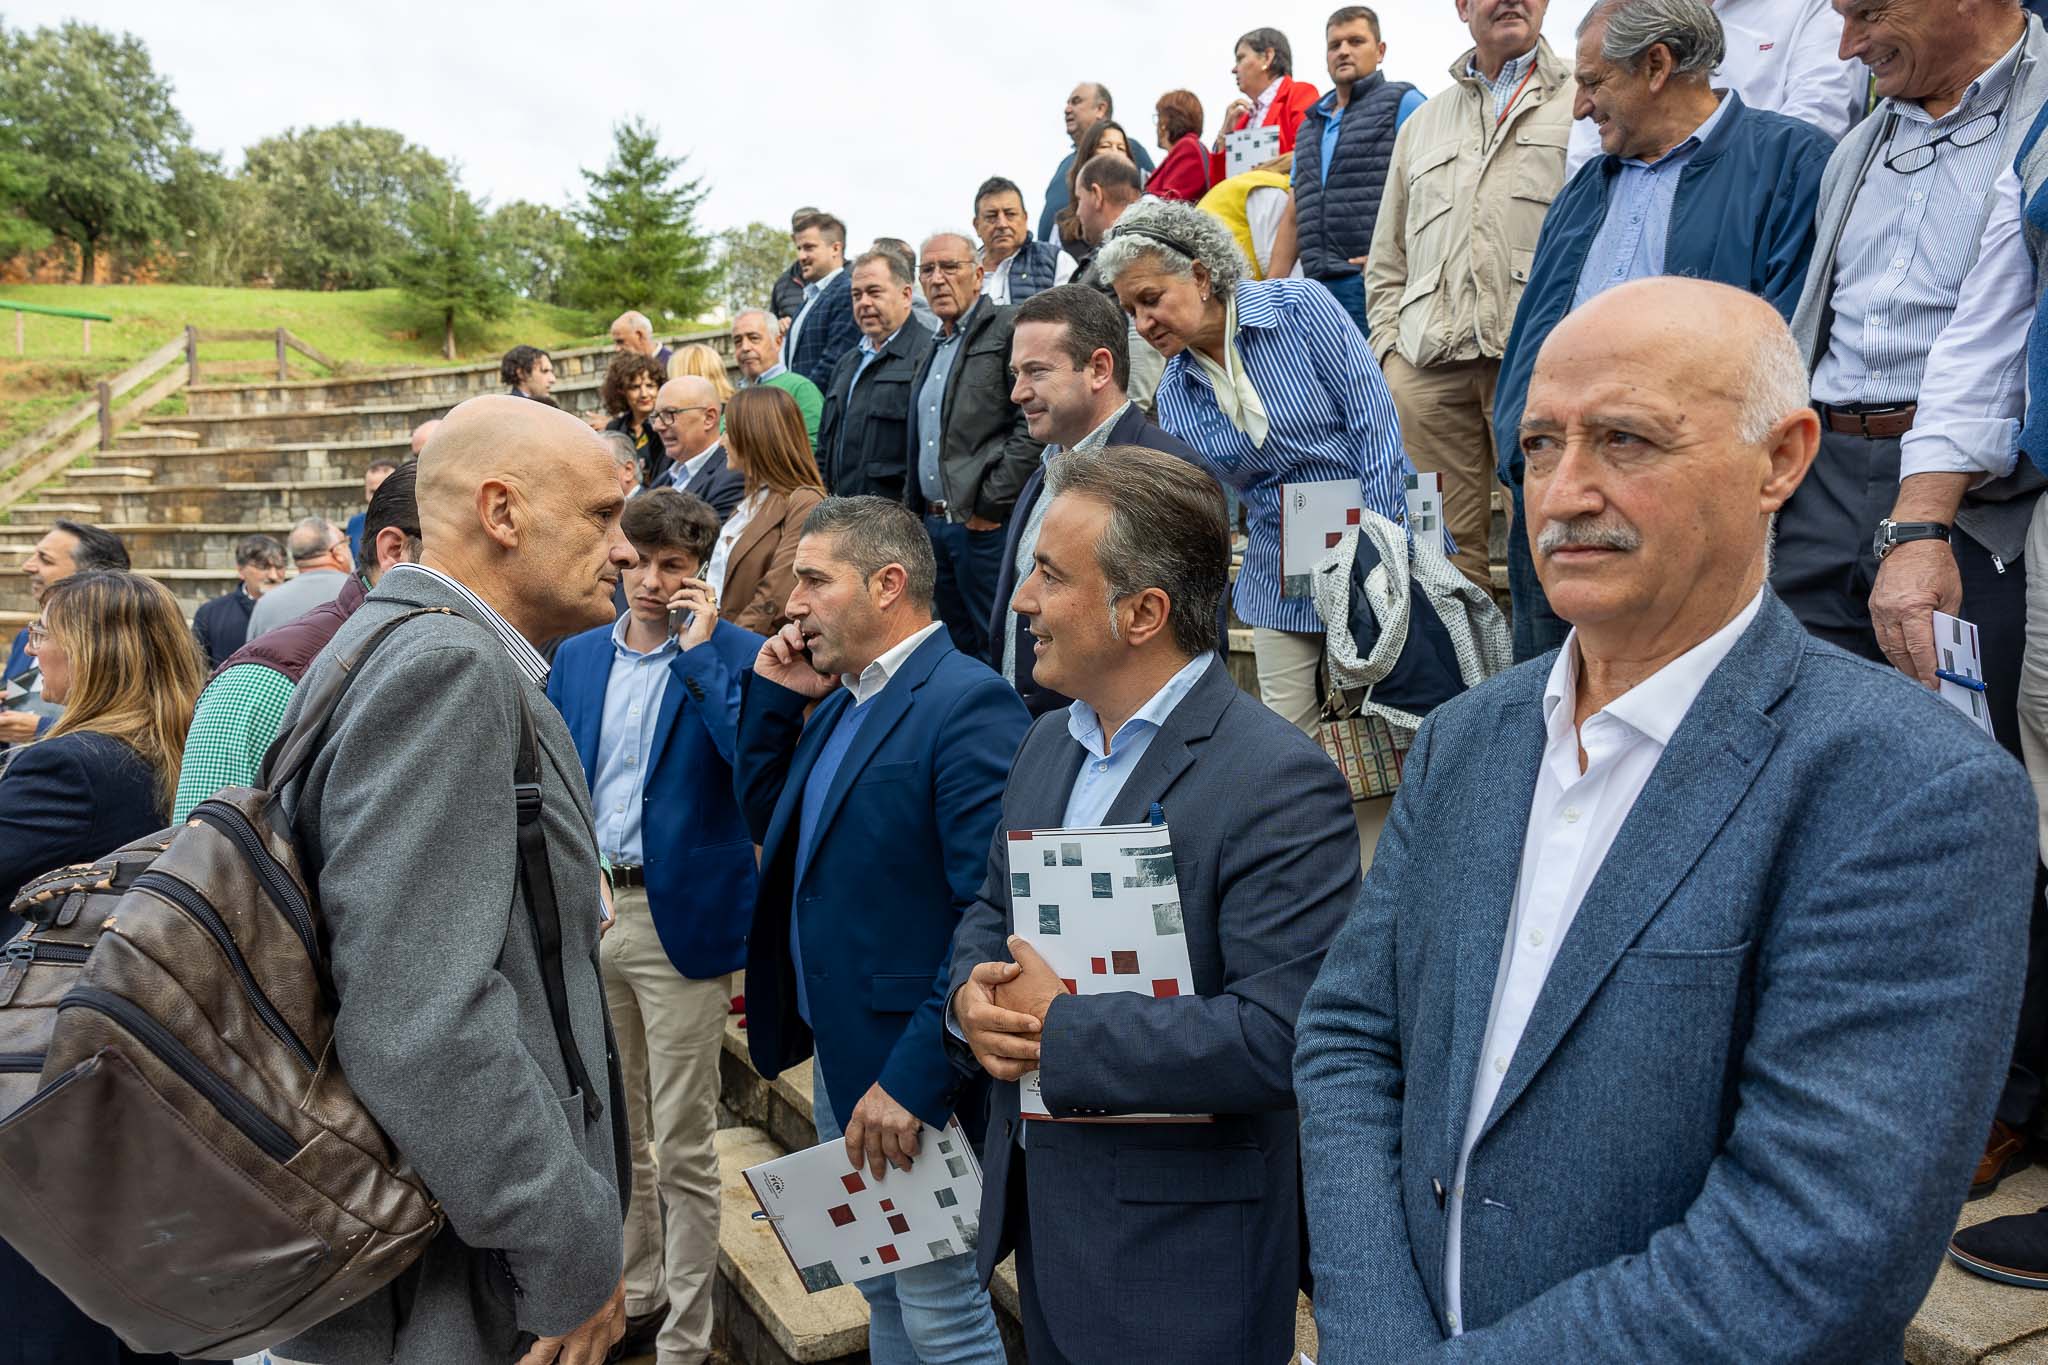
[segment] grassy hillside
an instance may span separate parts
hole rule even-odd
[[[189,323],[205,331],[285,328],[340,362],[364,369],[440,365],[439,328],[396,290],[331,292],[174,286],[0,285],[0,298],[110,314],[114,323],[93,323],[91,356],[81,355],[82,323],[69,319],[24,314],[26,355],[14,353],[13,314],[0,308],[0,452],[66,407],[90,397],[96,383],[166,343]],[[602,341],[601,322],[571,310],[520,301],[506,318],[459,338],[463,364],[489,358],[521,342],[548,347]],[[275,373],[273,342],[203,343],[201,361],[248,360],[248,379]],[[317,368],[293,351],[290,363],[317,373]],[[243,376],[208,375],[214,383]]]

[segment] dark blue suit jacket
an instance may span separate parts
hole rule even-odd
[[[1004,630],[1013,628],[1017,637],[1015,686],[1033,717],[1069,704],[1071,699],[1034,683],[1033,672],[1034,656],[1028,622],[1010,612],[1010,603],[1020,580],[1016,567],[1017,550],[1024,527],[1044,487],[1046,468],[1042,458],[1025,482],[1007,522],[1004,550],[996,585],[993,611],[987,631],[992,656],[1000,663]],[[1133,403],[1107,434],[1109,445],[1135,445],[1174,454],[1207,472],[1194,448],[1161,428]]]
[[[158,831],[168,823],[168,812],[158,804],[155,773],[134,750],[117,738],[90,732],[76,732],[24,746],[0,759],[5,766],[0,775],[0,940],[11,936],[22,924],[7,908],[22,885],[42,873],[73,863],[92,861],[129,842]]]
[[[1318,745],[1235,685],[1223,661],[1216,659],[1166,718],[1107,812],[1104,824],[1140,823],[1156,801],[1168,824],[1195,994],[1164,1000],[1136,993],[1055,997],[1042,1027],[1043,1097],[1053,1114],[1212,1113],[1213,1124],[1031,1124],[1027,1181],[1037,1313],[1069,1361],[1186,1361],[1217,1365],[1285,1360],[1293,1343],[1300,1242],[1295,1102],[1291,1074],[1296,1012],[1357,893],[1359,838],[1344,781]],[[1059,827],[1086,751],[1070,736],[1065,715],[1048,715],[1035,724],[1016,759],[995,838],[984,846],[984,882],[959,931],[950,984],[957,989],[980,961],[1010,961],[1006,940],[1014,928],[1006,832]],[[1017,1083],[992,1086],[978,1252],[983,1281],[1016,1243],[1010,1200],[1019,1171]],[[980,1074],[960,1041],[948,1040],[955,1062]]]
[[[798,332],[796,348],[784,359],[788,367],[808,379],[823,391],[828,389],[834,367],[841,356],[858,344],[861,335],[854,320],[851,293],[851,262],[839,277],[823,291]]]
[[[727,520],[736,509],[744,493],[744,476],[730,465],[725,447],[722,440],[695,475],[683,485],[681,491],[701,498],[712,507],[721,522]]]
[[[1546,732],[1543,699],[1554,650],[1437,707],[1419,729],[1363,891],[1301,1012],[1295,1069],[1323,1365],[1392,1361],[1613,1363],[1896,1361],[1955,1223],[2007,1070],[2021,990],[2038,845],[2032,796],[2022,768],[1944,701],[1897,673],[1812,638],[1772,594],[1672,734],[1563,937],[1468,1161],[1462,1233],[1462,1337],[1447,1341],[1443,1275],[1448,1206],[1515,899]]]
[[[650,914],[668,957],[683,976],[702,980],[732,972],[744,964],[746,932],[757,883],[752,839],[732,794],[732,763],[742,678],[754,663],[762,638],[722,621],[708,641],[671,659],[642,794],[642,839]],[[565,640],[556,653],[547,691],[567,724],[583,766],[586,782],[594,787],[604,704],[613,657],[612,627],[599,627]]]
[[[803,696],[754,675],[747,680],[735,765],[737,787],[753,836],[762,845],[761,888],[748,945],[747,987],[751,1057],[757,1070],[769,1079],[813,1053],[813,1034],[798,1015],[789,938],[792,904],[800,902],[806,992],[817,1036],[827,1041],[818,1059],[835,1114],[847,1115],[877,1080],[895,1101],[936,1127],[960,1104],[966,1121],[968,1078],[953,1067],[944,1047],[943,1015],[954,931],[981,884],[1010,765],[1029,719],[1013,690],[983,664],[957,651],[942,627],[913,651],[873,702],[826,795],[803,881],[795,883],[802,791],[820,750],[853,698],[843,687],[820,702],[806,726]]]

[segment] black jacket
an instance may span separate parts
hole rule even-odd
[[[828,490],[836,496],[871,494],[901,501],[904,496],[907,433],[911,425],[912,376],[925,360],[931,344],[931,333],[907,316],[902,327],[886,342],[856,386],[854,381],[863,354],[857,345],[841,356],[831,374],[820,422],[818,453],[820,469]]]
[[[205,655],[208,670],[214,669],[241,648],[247,639],[249,620],[256,602],[243,586],[202,604],[193,615],[193,633]]]
[[[1003,555],[996,586],[994,608],[988,628],[990,658],[997,668],[1002,664],[1004,630],[1014,630],[1017,642],[1014,685],[1034,718],[1068,704],[1072,699],[1036,684],[1033,675],[1034,654],[1027,620],[1010,611],[1010,601],[1020,581],[1015,564],[1022,530],[1044,487],[1045,465],[1040,457],[1019,494],[1008,522]],[[1202,467],[1196,450],[1160,427],[1133,403],[1109,431],[1107,445],[1136,445],[1169,453]],[[1227,622],[1228,596],[1226,592],[1224,617]]]
[[[722,440],[712,451],[703,466],[682,487],[682,491],[701,498],[711,506],[722,523],[731,517],[744,493],[744,477],[730,466]],[[670,473],[676,472],[672,465]]]
[[[155,771],[124,741],[89,731],[79,731],[23,746],[9,756],[0,780],[0,940],[12,936],[22,925],[6,908],[22,885],[40,874],[72,863],[92,861],[129,842],[159,830],[168,823],[168,811],[159,805]]]
[[[953,345],[960,348],[946,378],[940,414],[940,472],[951,519],[960,522],[976,515],[1000,524],[1008,521],[1022,487],[1038,463],[1044,444],[1029,437],[1023,412],[1010,401],[1012,381],[1007,371],[1016,310],[980,300],[971,308]],[[913,419],[906,433],[904,499],[914,512],[923,513],[925,500],[916,473],[920,447],[917,424]],[[936,337],[910,381],[911,402],[915,403],[930,369],[938,342]]]

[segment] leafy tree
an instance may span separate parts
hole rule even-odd
[[[566,292],[571,303],[603,314],[635,308],[653,315],[695,317],[711,299],[717,271],[712,257],[713,240],[698,227],[694,213],[706,195],[701,179],[675,179],[685,160],[661,155],[658,130],[636,118],[615,126],[613,154],[603,171],[581,171],[587,184],[587,201],[571,211],[584,236],[574,251]]]
[[[435,313],[443,332],[444,357],[455,360],[457,325],[503,317],[511,297],[481,209],[467,193],[448,185],[428,188],[413,200],[407,216],[413,247],[393,264],[395,277],[407,296]]]
[[[268,274],[273,267],[277,232],[268,201],[261,189],[246,177],[222,175],[210,154],[204,165],[174,179],[172,212],[178,227],[174,239],[174,278],[183,283],[211,286],[241,286]]]
[[[787,231],[765,223],[753,222],[743,227],[722,231],[719,237],[724,297],[729,316],[748,308],[769,309],[774,286],[779,276],[787,269],[791,252]]]
[[[564,282],[578,235],[575,225],[558,209],[521,200],[502,205],[491,216],[488,228],[510,288],[523,297],[548,304],[562,303]]]
[[[120,246],[145,246],[168,233],[173,225],[166,189],[178,157],[189,148],[189,127],[173,105],[170,84],[154,71],[146,47],[130,34],[117,35],[73,20],[56,28],[0,35],[0,139],[18,182],[33,189],[33,196],[17,202],[24,217],[45,231],[73,244],[79,252],[81,281],[92,282],[102,249]]]
[[[21,156],[12,152],[0,151],[0,262],[11,260],[22,254],[39,251],[49,245],[53,235],[29,214],[28,207],[43,195],[43,181]]]
[[[243,175],[263,193],[268,217],[274,225],[275,283],[288,288],[365,289],[393,284],[396,263],[406,252],[408,215],[414,202],[455,184],[448,164],[395,131],[352,123],[288,131],[246,148]]]

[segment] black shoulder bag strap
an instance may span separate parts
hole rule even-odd
[[[514,776],[520,873],[536,943],[536,956],[551,1020],[570,1083],[582,1092],[587,1122],[595,1122],[604,1110],[581,1060],[571,1027],[563,962],[560,918],[543,828],[538,739],[522,687],[518,697],[521,732]],[[379,625],[360,645],[320,679],[293,728],[279,735],[267,752],[256,785],[276,795],[295,781],[317,752],[333,714],[366,659],[399,626],[418,617],[435,614],[460,618],[460,613],[444,607],[425,607],[398,614]]]

